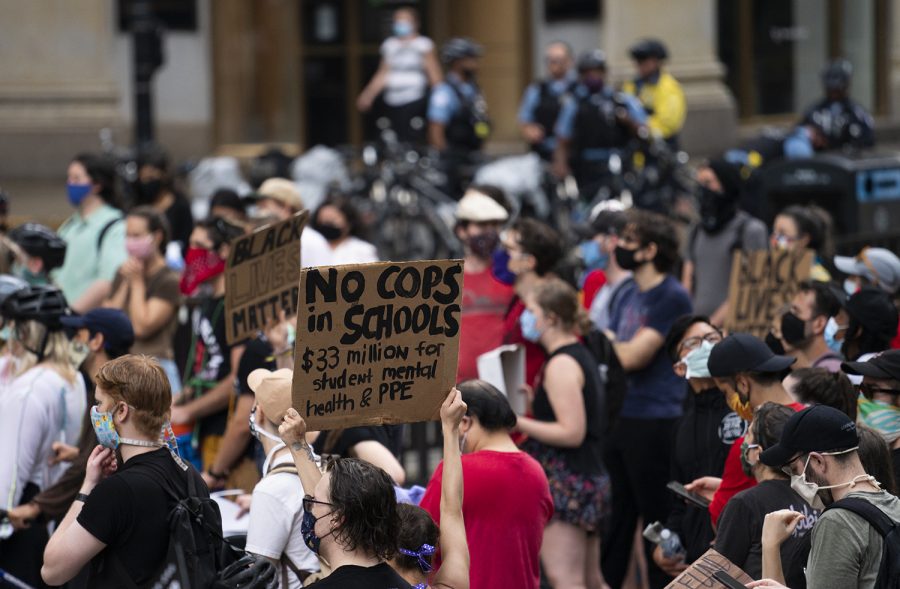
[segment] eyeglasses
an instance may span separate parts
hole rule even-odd
[[[703,341],[705,341],[711,344],[716,344],[722,341],[722,334],[716,330],[703,336],[696,336],[683,340],[679,348],[679,353],[686,351],[691,351],[700,346]]]
[[[872,398],[875,393],[893,396],[900,396],[900,390],[894,389],[877,387],[870,384],[862,383],[856,386],[859,393],[868,398]]]
[[[785,464],[781,466],[781,471],[790,477],[795,475],[791,465],[803,455],[799,454],[792,458]]]
[[[302,506],[305,512],[311,512],[312,506],[314,504],[318,504],[333,507],[333,504],[316,500],[310,495],[306,495],[302,500]]]

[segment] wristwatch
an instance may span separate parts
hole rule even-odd
[[[88,494],[82,493],[78,493],[75,497],[74,501],[77,501],[86,502],[87,498],[88,498]]]

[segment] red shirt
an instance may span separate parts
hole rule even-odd
[[[719,517],[728,501],[738,493],[746,489],[753,487],[757,484],[755,478],[747,476],[743,471],[740,458],[742,444],[744,440],[743,436],[734,441],[725,462],[721,485],[715,493],[709,508],[712,524],[716,526]],[[798,412],[806,407],[802,404],[794,402],[786,405]]]
[[[898,323],[898,332],[897,334],[891,342],[890,347],[892,349],[900,349],[900,323]]]
[[[524,452],[502,452],[483,450],[462,456],[464,487],[463,512],[470,558],[470,589],[496,589],[502,587],[521,589],[538,589],[540,584],[539,555],[544,529],[554,511],[548,481],[540,464]],[[443,466],[441,462],[430,480],[420,506],[430,513],[435,522],[440,524],[440,500]]]
[[[582,304],[585,309],[590,309],[592,303],[598,291],[606,284],[607,280],[604,270],[595,270],[586,275],[582,288]]]
[[[505,333],[503,343],[508,344],[518,343],[524,345],[526,356],[526,383],[533,388],[536,386],[536,380],[547,358],[546,350],[539,344],[527,341],[522,335],[519,319],[526,307],[522,299],[516,298],[505,319],[504,329]]]
[[[477,357],[503,344],[504,328],[504,318],[514,294],[513,288],[495,279],[489,269],[483,272],[465,273],[463,285],[457,382],[477,378]]]

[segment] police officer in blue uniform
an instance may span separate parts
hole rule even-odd
[[[521,135],[533,151],[546,161],[551,161],[556,145],[554,130],[565,96],[573,92],[578,82],[576,74],[573,69],[574,61],[571,47],[563,41],[555,41],[547,46],[545,53],[545,61],[548,75],[545,79],[534,82],[527,87],[521,101],[518,118]]]

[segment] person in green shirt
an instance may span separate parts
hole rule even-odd
[[[92,154],[82,154],[75,157],[68,167],[67,180],[68,202],[77,209],[60,227],[58,234],[68,244],[63,264],[53,276],[73,310],[82,314],[100,305],[110,294],[112,282],[116,272],[126,259],[124,218],[119,206],[118,196],[115,186],[115,171],[112,163]]]

